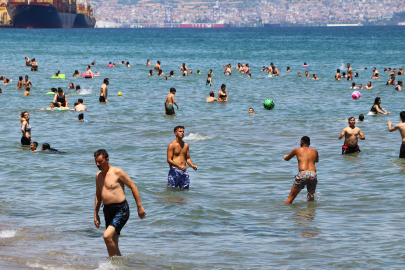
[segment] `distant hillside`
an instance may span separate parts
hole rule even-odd
[[[216,4],[216,0],[171,0],[167,1],[163,0],[118,0],[118,4],[137,5],[153,6],[160,5],[164,5],[168,3],[175,8],[201,8],[199,7],[205,8],[207,7],[212,8]],[[223,0],[218,2],[225,8],[244,8],[253,7],[260,4],[261,1],[255,0]],[[95,0],[99,2],[105,2],[102,0]],[[283,2],[287,0],[283,0],[279,2]]]

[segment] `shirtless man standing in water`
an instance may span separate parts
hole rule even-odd
[[[365,137],[360,128],[354,126],[356,122],[354,117],[350,117],[348,121],[349,125],[348,127],[344,128],[342,132],[339,136],[339,140],[345,137],[345,141],[343,146],[342,149],[342,154],[348,154],[357,152],[361,152],[359,147],[358,144],[358,139],[365,140]]]
[[[349,63],[347,63],[347,80],[352,80],[352,76],[353,78],[352,73],[353,71]]]
[[[103,148],[94,153],[95,162],[100,171],[96,175],[96,186],[95,203],[94,222],[96,227],[99,228],[101,224],[99,214],[99,209],[102,202],[103,204],[103,213],[104,213],[106,229],[103,235],[106,246],[110,257],[115,256],[121,256],[118,244],[120,232],[121,230],[128,220],[130,213],[124,190],[124,185],[131,189],[132,193],[137,205],[138,215],[142,220],[146,215],[146,214],[142,206],[141,201],[137,187],[126,173],[122,169],[110,166],[108,154]]]
[[[190,182],[189,175],[187,170],[186,163],[195,170],[197,170],[197,166],[192,163],[190,156],[188,143],[183,141],[184,135],[184,126],[178,126],[174,128],[174,132],[176,139],[170,143],[167,149],[167,160],[170,168],[168,176],[168,187],[179,187],[182,189],[189,189]]]
[[[178,110],[179,108],[179,107],[175,101],[174,96],[176,92],[176,90],[175,88],[171,88],[170,90],[170,94],[167,95],[166,99],[164,105],[165,103],[165,110],[167,115],[174,115],[175,113],[173,105],[174,103],[177,107]]]
[[[160,70],[161,69],[161,65],[160,61],[157,61],[157,63],[154,68],[154,70]]]
[[[394,126],[394,128],[391,127],[392,123],[390,119],[388,122],[388,127],[390,132],[392,132],[396,130],[399,130],[402,138],[402,142],[400,150],[399,158],[405,158],[405,111],[402,111],[400,114],[400,118],[402,122]]]
[[[310,138],[306,136],[301,138],[300,147],[293,149],[289,155],[284,155],[284,160],[288,161],[295,156],[297,156],[299,170],[299,174],[294,177],[295,181],[292,187],[289,195],[287,200],[286,200],[285,204],[291,204],[296,197],[306,185],[308,193],[307,195],[308,201],[314,201],[314,195],[316,190],[317,182],[317,174],[315,166],[319,159],[318,151],[309,147],[310,145]]]
[[[29,78],[27,74],[25,77],[25,79],[23,83],[24,87],[26,88],[30,87],[31,88],[33,87],[31,81],[30,82]]]
[[[103,83],[100,89],[100,93],[99,102],[108,102],[107,97],[108,93],[107,89],[107,85],[109,85],[109,79],[107,78],[105,78]]]

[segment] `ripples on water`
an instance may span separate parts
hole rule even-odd
[[[0,102],[1,188],[0,211],[0,268],[18,266],[45,269],[198,269],[205,268],[244,269],[311,268],[322,269],[345,268],[403,268],[403,190],[404,161],[397,158],[401,141],[398,132],[388,133],[387,120],[399,123],[398,113],[403,109],[403,94],[384,84],[388,78],[382,68],[403,66],[403,29],[399,27],[363,28],[206,29],[180,29],[2,30],[0,73],[14,79],[10,86],[1,86]],[[138,186],[148,218],[141,220],[137,219],[132,196],[126,193],[133,211],[120,239],[120,247],[125,256],[109,261],[102,237],[103,230],[94,228],[93,217],[96,168],[92,153],[100,147],[108,150],[112,166],[122,167]],[[317,203],[307,203],[303,191],[291,206],[282,206],[289,193],[297,167],[296,161],[285,162],[282,157],[298,145],[303,135],[310,136],[312,145],[320,154]],[[190,170],[191,188],[188,192],[167,190],[166,147],[174,139],[173,127],[180,124],[185,125],[192,158],[199,171]],[[367,114],[376,96],[383,98],[382,106],[393,114],[389,116],[366,117],[366,121],[358,124],[367,139],[360,142],[361,154],[340,156],[343,141],[337,139],[349,116]],[[53,87],[64,87],[71,105],[80,97],[88,108],[85,118],[95,123],[79,123],[76,112],[66,111],[52,112],[38,110],[52,102],[52,96],[45,95]],[[377,67],[383,79],[373,81],[374,90],[361,90],[361,100],[351,100],[350,82],[333,80],[337,68],[344,70],[348,61],[354,69],[366,67],[353,82],[367,84],[373,66]],[[30,111],[33,139],[41,144],[47,142],[64,153],[60,154],[43,153],[33,154],[20,146],[19,111]],[[173,70],[178,77],[181,63],[203,74],[180,78],[148,77],[145,62],[149,58],[154,65],[159,59],[166,74]],[[163,102],[171,86],[177,89],[176,100],[181,108],[175,117],[164,116]],[[252,79],[234,72],[232,76],[221,76],[223,64],[250,63]],[[222,83],[227,85],[229,103],[204,103],[210,90],[218,92]],[[92,69],[102,76],[87,80],[70,77],[77,68],[81,73],[92,60],[99,64]],[[23,91],[15,89],[18,76],[29,74],[34,86],[29,97],[22,97]],[[97,96],[104,77],[110,77],[108,104],[99,104]],[[296,77],[304,61],[309,63],[309,74],[318,73],[319,81]],[[23,65],[25,56],[35,57],[41,67],[35,74]],[[279,68],[281,76],[277,79],[259,71],[271,62]],[[106,68],[108,61],[129,61],[133,67]],[[271,97],[277,105],[273,111],[263,110],[262,101]],[[208,69],[213,69],[213,89],[204,86]],[[58,69],[66,74],[67,80],[49,79]],[[80,94],[67,89],[70,81],[82,88]],[[247,115],[250,107],[255,109],[255,115]],[[284,72],[289,65],[292,73]]]

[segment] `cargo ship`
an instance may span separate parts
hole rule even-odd
[[[190,23],[184,22],[180,24],[180,28],[221,28],[230,27],[232,26],[228,23],[223,22],[225,21],[220,21],[216,23]]]
[[[96,21],[93,14],[94,14],[92,5],[84,0],[10,0],[7,4],[7,11],[12,23],[13,27],[18,28],[94,28]]]

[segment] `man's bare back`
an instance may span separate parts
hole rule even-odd
[[[170,94],[168,94],[166,98],[165,103],[169,104],[173,104],[174,102],[174,96],[171,92]]]
[[[293,155],[297,156],[298,165],[299,171],[316,171],[315,163],[318,162],[318,151],[312,148],[310,148],[306,146],[302,147],[301,147],[293,149],[293,150],[289,156]]]
[[[107,97],[107,93],[108,89],[106,84],[104,83],[103,83],[100,89],[100,96],[102,96]]]
[[[391,127],[392,123],[390,119],[388,123],[389,131],[392,132],[396,130],[399,130],[402,138],[402,142],[400,150],[399,158],[405,158],[405,111],[402,111],[400,114],[400,118],[402,122],[394,126],[394,128]]]
[[[309,147],[310,145],[310,138],[306,136],[301,138],[300,147],[293,149],[289,155],[284,155],[284,160],[288,161],[297,155],[299,173],[294,177],[295,181],[292,187],[288,198],[284,204],[291,204],[296,197],[306,185],[308,193],[307,195],[308,201],[314,201],[314,196],[317,184],[317,174],[316,170],[315,163],[319,161],[318,151]]]

